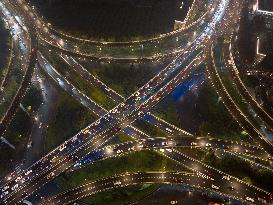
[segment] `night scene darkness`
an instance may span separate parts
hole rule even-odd
[[[0,205],[216,205],[273,205],[273,0],[0,0]]]

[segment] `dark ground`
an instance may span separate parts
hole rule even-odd
[[[172,200],[173,201],[177,201],[177,205],[207,205],[211,202],[216,202],[220,204],[224,202],[220,199],[218,199],[214,196],[208,196],[203,193],[199,192],[190,191],[190,192],[181,186],[175,185],[163,185],[156,191],[152,194],[139,202],[130,204],[131,205],[170,205]],[[233,201],[229,204],[232,205],[237,205],[240,204]]]
[[[122,39],[134,36],[141,36],[152,35],[156,33],[164,33],[173,29],[174,24],[174,20],[180,20],[184,19],[192,0],[185,0],[183,10],[179,9],[182,0],[114,0],[116,1],[108,0],[43,0],[29,0],[32,4],[36,6],[43,16],[51,22],[53,26],[59,29],[90,38],[107,38],[112,37],[116,39]]]
[[[272,11],[273,11],[273,1],[271,0],[259,0],[259,9],[263,10]]]

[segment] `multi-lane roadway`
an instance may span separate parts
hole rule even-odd
[[[54,178],[73,164],[74,160],[70,160],[69,157],[74,157],[78,155],[79,159],[80,159],[89,152],[101,146],[105,143],[117,132],[138,118],[141,110],[144,114],[163,97],[173,89],[172,84],[175,86],[184,78],[188,75],[188,71],[191,66],[196,55],[200,54],[199,48],[203,40],[212,33],[215,26],[221,18],[229,1],[221,1],[219,5],[214,11],[213,20],[209,22],[205,29],[193,42],[184,53],[179,55],[172,63],[130,97],[123,103],[119,105],[107,114],[66,142],[51,152],[28,169],[24,171],[21,175],[25,174],[31,171],[29,175],[29,179],[20,186],[18,186],[14,191],[9,189],[9,194],[4,197],[4,201],[13,204],[30,194],[43,184]],[[55,163],[51,163],[53,156],[62,159]],[[14,179],[13,183],[7,182],[13,184],[12,188],[17,184]],[[180,71],[179,67],[186,67],[184,70]],[[30,190],[26,189],[26,186],[31,188]],[[79,145],[78,139],[82,140]],[[171,77],[173,79],[167,79]],[[89,142],[88,140],[92,138]]]
[[[211,39],[216,27],[220,25],[226,11],[230,3],[230,0],[220,0],[211,2],[212,8],[207,15],[195,24],[190,27],[191,31],[186,35],[186,39],[182,42],[178,41],[179,45],[176,49],[177,57],[165,68],[138,90],[126,99],[111,90],[91,75],[74,59],[61,53],[61,56],[71,67],[78,70],[80,74],[106,92],[118,105],[109,112],[86,97],[86,103],[101,117],[76,135],[59,146],[27,169],[19,173],[14,173],[5,177],[3,183],[0,188],[0,199],[2,204],[16,204],[24,199],[31,194],[66,170],[81,162],[88,154],[96,152],[112,138],[117,133],[129,127],[136,120],[143,117],[146,113],[185,79],[190,75],[192,71],[199,63],[199,57],[203,54],[203,50],[202,46],[205,40]],[[172,147],[169,143],[180,144],[186,146],[218,147],[222,149],[228,142],[213,141],[213,139],[208,139],[209,142],[205,142],[201,139],[185,138],[181,141],[177,140],[163,142],[158,139],[154,141],[154,149],[160,141],[162,146],[169,146],[169,148],[164,147],[163,155],[183,165],[191,170],[205,180],[213,181],[213,186],[203,181],[201,188],[209,188],[214,190],[234,197],[244,201],[252,202],[252,200],[259,202],[269,199],[271,195],[267,192],[252,186],[234,177],[230,176],[178,151]],[[261,144],[268,153],[272,154],[273,150],[266,138],[253,126],[234,104],[232,100],[226,91],[223,87],[215,68],[211,54],[211,46],[205,47],[205,60],[208,66],[208,70],[210,78],[223,101],[231,104],[230,110],[232,114],[251,136]],[[32,26],[27,25],[32,37],[31,42],[35,45],[37,44],[36,37],[37,32],[62,51],[71,48],[68,44],[61,39],[51,35],[46,28],[42,29],[42,24],[40,20],[35,18],[35,16],[26,5],[22,6],[23,1],[19,0],[18,4],[10,1],[5,1],[7,8],[14,12],[22,17],[22,22],[26,21],[33,22]],[[251,146],[246,149],[245,145],[237,144],[235,149],[232,144],[227,146],[227,150],[237,149],[237,152],[245,154],[253,149],[251,154],[263,158],[269,157],[262,150]],[[47,61],[39,52],[38,59],[41,66],[45,67],[58,82],[60,84],[65,81],[59,81],[62,77]],[[102,179],[93,189],[84,189],[87,195],[92,194],[94,190],[102,190],[109,184],[109,189],[113,187],[111,183],[104,184]],[[67,195],[58,202],[63,204],[68,203],[64,200],[72,201],[85,196],[81,191],[77,192],[77,196],[72,200],[73,196]],[[31,50],[31,54],[29,66],[33,66],[36,58],[36,48]],[[145,147],[143,144],[151,142],[148,140],[134,148],[121,147],[120,151],[138,149]],[[145,177],[150,175],[142,172],[140,177],[135,180],[145,179]],[[174,178],[177,184],[177,180],[171,172],[167,181]],[[74,47],[66,53],[67,54],[75,53]],[[107,147],[105,154],[109,154],[113,151]],[[198,184],[195,177],[190,185]],[[158,122],[158,125],[168,125],[164,122]],[[15,19],[17,25],[21,22]],[[75,96],[81,95],[75,91]],[[66,85],[71,86],[67,80]],[[256,195],[260,198],[253,199]],[[70,90],[74,90],[72,84]],[[154,177],[156,183],[158,178]],[[26,25],[19,25],[23,28]],[[120,181],[117,185],[123,184]],[[141,137],[146,137],[145,134]]]

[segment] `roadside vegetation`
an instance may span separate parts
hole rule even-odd
[[[49,152],[51,150],[77,133],[78,131],[94,121],[97,117],[95,114],[86,108],[77,101],[69,96],[66,92],[61,92],[56,102],[56,111],[54,115],[49,123],[47,134],[47,138],[46,147]]]
[[[255,185],[264,189],[272,193],[273,189],[273,172],[266,169],[260,168],[258,169],[253,166],[248,162],[241,159],[237,157],[229,155],[225,155],[222,157],[220,157],[213,152],[208,152],[210,153],[207,153],[203,160],[206,163],[233,176],[237,177],[248,183],[252,185]]]
[[[145,133],[151,136],[152,137],[167,137],[168,135],[169,134],[159,128],[149,123],[144,120],[138,120],[133,124],[138,128]]]
[[[30,134],[31,126],[31,120],[27,114],[23,111],[20,108],[15,115],[11,123],[8,127],[3,137],[10,143],[15,147],[15,150],[8,145],[4,143],[1,140],[0,145],[0,152],[1,150],[0,159],[0,176],[4,176],[15,164],[17,162],[21,160],[22,160],[22,153],[23,155],[25,148],[26,150],[26,145],[28,141],[28,135]]]
[[[8,29],[5,28],[4,23],[1,19],[0,21],[0,37],[1,35],[0,42],[0,82],[2,82],[4,78],[8,71],[9,66],[9,61],[11,57],[12,53],[12,41],[11,36]]]
[[[169,95],[160,102],[153,110],[154,114],[160,118],[167,121],[168,122],[177,126],[180,127],[180,122],[178,114],[179,108],[174,100],[171,95]]]
[[[244,140],[248,141],[249,137],[244,134],[236,121],[232,117],[223,104],[209,82],[204,83],[199,92],[198,100],[196,105],[198,114],[204,119],[200,127],[199,132],[200,136],[209,136],[229,139],[240,140]]]
[[[52,53],[51,55],[45,55],[46,58],[55,69],[63,76],[73,85],[92,100],[103,107],[107,109],[112,109],[115,105],[114,101],[98,88],[97,88],[83,78],[72,68],[64,61],[58,56],[56,54]]]
[[[22,160],[26,146],[28,142],[28,138],[31,131],[32,125],[32,121],[30,117],[27,113],[20,108],[18,109],[6,131],[3,136],[9,143],[15,147],[15,150],[6,144],[0,141],[0,149],[1,153],[0,158],[0,176],[2,176],[13,167],[15,163]],[[31,85],[25,97],[24,98],[22,103],[31,107],[32,108],[29,113],[29,115],[32,110],[32,112],[36,112],[42,102],[41,93],[39,89],[32,85]]]
[[[92,74],[96,76],[100,79],[110,87],[125,97],[127,97],[131,94],[137,90],[156,74],[160,70],[160,66],[151,65],[129,64],[125,65],[117,64],[106,64],[102,65],[95,65],[91,67],[87,65],[86,67]]]
[[[110,0],[97,1],[93,0],[90,1],[78,0],[76,5],[74,1],[69,0],[53,1],[27,0],[37,8],[41,15],[56,28],[72,35],[90,39],[101,40],[128,40],[133,37],[138,38],[143,38],[148,36],[152,36],[172,30],[175,18],[175,14],[180,10],[175,0],[164,1],[166,0],[153,1],[148,0],[144,3],[136,1]]]
[[[72,172],[68,172],[64,174],[56,180],[59,185],[60,186],[65,189],[71,188],[79,185],[83,182],[86,181],[86,182],[119,174],[126,172],[156,171],[163,170],[167,171],[170,170],[174,170],[185,171],[185,169],[180,166],[178,166],[172,161],[160,155],[153,151],[143,151],[139,152],[131,153],[125,156],[121,156],[117,158],[112,158],[97,162]],[[97,205],[112,204],[122,204],[130,202],[135,201],[147,195],[155,190],[159,186],[155,185],[149,186],[146,185],[142,186],[137,186],[120,189],[113,190],[105,194],[97,194],[91,197],[83,200],[88,203],[93,203]]]

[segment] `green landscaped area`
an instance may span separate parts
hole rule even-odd
[[[0,156],[0,176],[2,177],[11,169],[14,164],[13,163],[17,161],[22,159],[22,155],[24,152],[24,150],[28,141],[28,135],[30,134],[31,128],[31,120],[27,114],[23,111],[21,110],[22,109],[18,110],[13,119],[11,123],[7,128],[6,133],[2,136],[6,139],[14,146],[15,146],[16,150],[3,143],[0,144],[1,153]]]
[[[186,171],[185,169],[178,165],[174,162],[160,155],[153,151],[143,151],[139,152],[131,153],[125,156],[121,156],[117,158],[111,158],[101,161],[99,161],[94,164],[88,165],[80,169],[76,170],[72,172],[68,172],[64,174],[59,178],[56,181],[60,187],[66,189],[80,185],[82,182],[86,182],[119,174],[126,172],[156,171],[166,171],[171,170]],[[134,194],[132,194],[132,188],[114,190],[105,195],[96,195],[88,199],[88,203],[94,203],[97,205],[112,204],[112,202],[116,202],[113,204],[122,204],[131,201],[135,201],[148,194],[155,190],[156,186],[154,185],[143,190],[142,186],[133,188],[139,190]]]
[[[257,123],[253,116],[252,116],[250,112],[250,108],[245,100],[240,94],[237,87],[233,82],[232,78],[231,73],[226,72],[221,75],[221,78],[224,84],[230,95],[234,100],[235,102],[239,107],[246,116],[247,114],[248,119],[251,119],[253,123],[257,125]]]
[[[177,148],[177,150],[189,156],[198,160],[202,161],[207,152],[207,150],[200,148],[183,147],[180,148],[181,147]]]
[[[198,101],[196,106],[198,110],[196,111],[203,117],[203,121],[200,127],[199,134],[201,136],[210,136],[220,138],[232,139],[237,140],[244,140],[249,142],[249,137],[244,134],[236,121],[232,117],[223,104],[209,82],[203,84],[199,93]]]
[[[68,172],[63,175],[60,179],[57,179],[57,181],[62,187],[67,188],[76,186],[86,179],[90,181],[94,180],[98,178],[102,178],[106,177],[125,172],[149,171],[170,170],[176,166],[175,162],[172,161],[160,155],[153,151],[142,151],[140,152],[130,153],[127,155],[121,156],[117,158],[111,158],[101,161],[95,163],[76,170],[72,172]]]
[[[5,28],[4,23],[1,19],[0,22],[0,37],[1,35],[0,42],[0,82],[2,83],[8,71],[9,67],[9,62],[13,54],[12,53],[12,41],[11,36],[8,30]]]
[[[178,117],[178,109],[179,109],[171,96],[172,95],[169,95],[160,102],[153,110],[154,114],[160,118],[179,127],[180,127],[180,121]]]
[[[127,142],[128,141],[132,141],[133,140],[131,136],[128,135],[123,133],[118,133],[116,136],[119,140],[121,143]]]
[[[207,153],[203,160],[207,164],[212,166],[229,174],[243,180],[248,183],[262,188],[272,193],[273,189],[273,172],[269,170],[261,168],[259,169],[256,168],[248,162],[244,160],[234,156],[229,155],[225,155],[222,157],[220,157],[213,152],[208,152],[210,153]]]
[[[106,94],[96,87],[94,86],[83,78],[67,64],[57,55],[53,53],[51,54],[53,55],[46,55],[47,60],[50,62],[53,67],[73,85],[92,100],[106,109],[110,109],[114,107],[116,105],[115,104],[111,98],[106,95]]]
[[[239,91],[232,77],[231,71],[227,68],[225,67],[224,60],[227,57],[223,54],[222,50],[223,44],[223,40],[224,39],[220,38],[219,43],[214,50],[214,57],[216,66],[220,75],[220,77],[229,94],[238,106],[251,122],[257,126],[259,126],[256,120],[250,112],[250,108],[248,104],[242,96]]]
[[[126,204],[139,201],[140,200],[148,196],[155,191],[161,186],[157,184],[144,184],[142,185],[135,186],[131,186],[120,188],[114,189],[110,191],[106,191],[101,193],[96,194],[93,196],[88,197],[81,201],[88,203],[99,205],[105,205],[105,203],[108,203],[112,205],[117,205]]]
[[[3,86],[3,90],[1,94],[1,98],[2,98],[0,105],[0,118],[2,118],[8,109],[12,102],[17,92],[20,87],[24,77],[26,71],[25,70],[26,68],[24,64],[23,66],[19,55],[22,53],[15,53],[16,57],[14,58],[12,58],[12,60],[11,64],[9,68],[9,72],[5,80],[6,82]]]
[[[120,94],[125,97],[127,97],[134,92],[143,85],[156,74],[161,70],[156,66],[148,66],[135,64],[127,65],[129,64],[124,65],[112,64],[104,64],[102,65],[98,65],[90,67],[91,66],[86,66],[86,67],[92,74],[96,76],[109,86]]]
[[[61,92],[56,102],[56,111],[54,115],[50,121],[47,133],[47,138],[46,146],[47,150],[51,150],[57,146],[77,133],[78,131],[94,121],[97,117],[95,114],[86,108],[77,101],[69,96],[66,92]]]
[[[41,104],[42,102],[43,104],[43,97],[40,88],[35,85],[31,84],[29,89],[24,99],[23,98],[22,104],[26,109],[29,113],[33,113],[37,111]]]
[[[167,137],[168,135],[169,134],[159,128],[143,120],[139,120],[135,122],[134,125],[139,129],[145,133],[152,137]]]
[[[15,146],[16,150],[12,149],[12,148],[5,144],[0,144],[1,153],[0,158],[0,176],[4,175],[8,169],[12,168],[6,165],[12,163],[10,162],[15,162],[22,159],[23,154],[25,149],[28,142],[28,138],[31,131],[32,125],[32,121],[28,114],[19,108],[3,136],[6,139],[13,145]],[[39,89],[33,85],[31,85],[23,100],[22,104],[30,106],[32,108],[29,113],[32,112],[36,112],[42,102],[41,93]]]
[[[238,178],[250,184],[255,186],[262,187],[266,190],[272,192],[273,190],[273,175],[272,171],[265,169],[261,168],[258,170],[252,165],[248,162],[240,158],[233,155],[227,154],[221,155],[217,155],[214,150],[194,149],[190,148],[183,147],[185,148],[178,148],[178,150],[188,155],[189,156],[201,161],[205,163],[222,171]],[[254,160],[258,163],[263,164],[267,166],[269,165],[258,160]],[[245,156],[241,156],[245,158]]]

